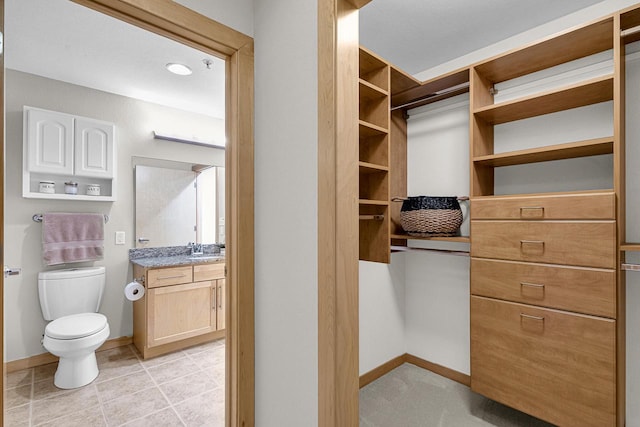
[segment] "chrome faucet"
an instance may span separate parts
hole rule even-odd
[[[186,245],[191,249],[191,255],[202,255],[203,253],[203,246],[204,245],[200,244],[190,242]]]

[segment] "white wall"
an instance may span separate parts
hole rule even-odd
[[[253,0],[209,0],[205,1],[201,0],[173,0],[176,2],[210,18],[226,25],[249,36],[253,36],[254,32],[254,27]]]
[[[259,426],[315,426],[318,418],[318,361],[317,204],[317,104],[317,2],[313,0],[273,0],[255,2],[255,71],[255,242],[256,246],[255,323],[255,365],[256,418]]]
[[[206,117],[15,71],[6,70],[6,125],[5,264],[22,267],[23,275],[5,279],[5,362],[47,352],[40,345],[45,324],[40,309],[37,291],[37,272],[61,267],[46,267],[42,262],[41,224],[31,221],[32,214],[52,211],[97,212],[109,214],[110,219],[105,228],[105,258],[94,264],[107,266],[107,284],[101,310],[107,317],[111,330],[110,338],[132,335],[132,305],[124,299],[123,288],[132,276],[127,250],[133,247],[134,225],[134,186],[132,156],[148,157],[198,163],[224,164],[224,151],[152,139],[152,130],[158,126],[170,124],[177,134],[186,129],[207,134],[224,135],[224,122]],[[116,124],[118,189],[116,202],[58,201],[22,198],[23,133],[22,110],[23,104],[112,122]],[[120,247],[114,244],[114,231],[126,231],[126,244]],[[93,263],[82,263],[68,266],[85,266]]]

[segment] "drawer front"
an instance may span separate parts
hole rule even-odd
[[[593,193],[591,194],[571,194],[552,196],[497,197],[487,198],[474,198],[471,202],[471,219],[518,219],[522,220],[563,219],[574,220],[589,219],[615,219],[615,193]]]
[[[471,255],[474,257],[548,263],[615,269],[616,253],[615,221],[587,221],[573,222],[551,221],[472,221],[472,236]]]
[[[471,296],[471,389],[497,401],[558,425],[591,426],[615,426],[616,395],[615,372],[615,321],[553,310],[547,310],[524,305]]]
[[[588,314],[615,318],[616,272],[612,270],[572,267],[563,267],[546,264],[525,263],[471,258],[471,293],[475,295],[560,309]]]
[[[221,279],[225,277],[225,263],[213,263],[207,264],[194,265],[193,269],[194,277],[194,281],[210,280]]]
[[[160,287],[170,285],[189,283],[192,282],[192,266],[184,266],[182,267],[177,267],[165,268],[149,270],[147,274],[148,288]]]

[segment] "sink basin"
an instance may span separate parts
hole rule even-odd
[[[188,259],[193,260],[214,260],[221,259],[222,257],[215,255],[196,255],[188,257]]]

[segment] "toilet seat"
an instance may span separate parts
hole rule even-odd
[[[83,313],[79,314],[64,316],[50,322],[45,329],[45,335],[50,338],[62,340],[71,340],[90,336],[95,334],[107,327],[107,318],[103,315],[99,313]]]

